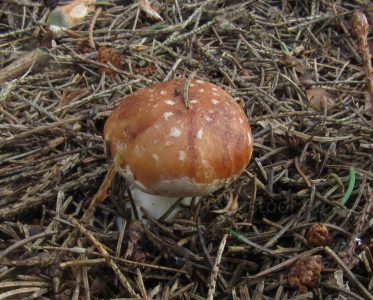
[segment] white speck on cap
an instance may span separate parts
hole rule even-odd
[[[170,100],[165,100],[164,103],[168,105],[173,105],[176,103],[174,101]]]
[[[200,101],[194,99],[189,102],[193,104],[194,104],[199,102]]]
[[[203,129],[201,129],[203,128],[199,129],[197,133],[197,137],[198,139],[202,139],[203,135]]]
[[[172,112],[165,112],[163,115],[163,117],[166,119],[164,120],[168,120],[173,114]]]
[[[196,80],[197,83],[202,84],[205,82],[201,80]]]
[[[199,88],[199,92],[202,93],[205,91],[205,90],[201,88],[200,90]]]
[[[175,127],[171,128],[170,136],[172,137],[176,137],[175,138],[180,136],[181,134],[181,133],[180,129],[179,129]]]
[[[215,99],[213,99],[210,101],[214,104],[212,105],[216,105],[220,103],[220,101]]]
[[[159,160],[159,156],[158,155],[154,153],[153,155],[152,153],[152,158],[153,156],[154,160],[158,162]]]
[[[185,159],[185,152],[183,151],[179,151],[179,159],[180,161],[184,161]]]
[[[162,91],[161,89],[160,94],[163,95],[167,94],[167,91],[163,90]]]

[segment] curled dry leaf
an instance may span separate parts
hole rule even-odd
[[[265,119],[267,120],[263,120],[256,122],[264,129],[271,128],[274,134],[282,135],[284,134],[284,130],[279,128],[278,127],[275,122],[271,121],[273,120]]]
[[[94,50],[89,43],[89,40],[87,39],[83,39],[85,40],[78,40],[75,45],[75,48],[76,52],[86,54],[84,53],[89,53],[93,51]]]
[[[336,99],[335,95],[323,88],[311,88],[306,91],[306,92],[309,103],[312,108],[316,110],[321,112],[325,109],[330,110],[334,105],[335,97]]]
[[[225,208],[218,210],[213,210],[212,212],[219,214],[227,213],[230,215],[232,215],[236,213],[238,209],[238,195],[234,196],[231,192],[229,199],[229,201]]]
[[[295,68],[295,69],[298,73],[303,74],[306,72],[307,68],[307,64],[305,60],[303,59],[298,58],[288,53],[284,53],[284,57],[285,63]]]
[[[142,221],[134,220],[129,224],[128,233],[128,247],[124,256],[126,258],[133,258],[137,260],[138,261],[145,261],[146,256],[141,249],[139,245],[140,242],[144,235],[143,226],[144,225],[140,222]]]
[[[150,18],[155,19],[155,20],[163,22],[164,21],[163,19],[155,9],[153,8],[148,0],[140,0],[139,2],[139,6],[142,11]]]
[[[365,107],[367,115],[373,116],[373,70],[371,62],[371,55],[369,49],[368,38],[369,24],[367,19],[364,13],[360,11],[355,11],[352,17],[351,25],[352,27],[352,31],[356,38],[357,42],[357,47],[359,51],[362,58],[363,63],[365,70],[367,89],[368,94],[365,100]]]
[[[91,91],[87,88],[78,88],[80,89],[64,91],[61,100],[58,105],[59,108],[63,107],[89,94],[90,92]]]
[[[369,26],[367,19],[364,13],[360,11],[355,11],[352,16],[352,30],[354,35],[359,38],[359,37],[364,36],[368,34]]]

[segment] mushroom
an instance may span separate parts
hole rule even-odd
[[[48,17],[47,21],[52,31],[59,31],[64,28],[69,28],[81,24],[92,8],[88,6],[92,4],[96,1],[94,0],[73,0],[62,6],[58,6],[53,10],[51,12]]]
[[[235,179],[243,172],[249,162],[253,147],[253,139],[248,119],[239,104],[226,92],[221,88],[208,82],[199,80],[175,79],[138,90],[124,98],[116,109],[111,113],[104,127],[104,139],[107,144],[112,158],[122,156],[119,172],[131,187],[132,194],[136,205],[141,205],[151,216],[156,218],[163,214],[173,203],[175,199],[205,195],[213,192]]]

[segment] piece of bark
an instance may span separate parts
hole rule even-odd
[[[51,57],[47,50],[40,48],[31,51],[20,57],[10,64],[2,69],[0,69],[0,84],[10,80],[14,79],[19,76],[22,76],[28,72],[33,71],[39,69],[47,64]]]

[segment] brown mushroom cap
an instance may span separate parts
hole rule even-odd
[[[207,82],[198,80],[192,80],[189,86],[188,96],[191,108],[186,107],[183,95],[185,79],[175,79],[136,91],[123,99],[119,106],[111,113],[105,125],[104,132],[104,140],[108,142],[112,158],[119,152],[123,152],[123,160],[121,166],[126,179],[148,194],[160,195],[174,197],[184,197],[201,195],[211,193],[241,174],[249,162],[252,153],[253,141],[250,127],[247,118],[242,109],[229,94],[217,86]]]

